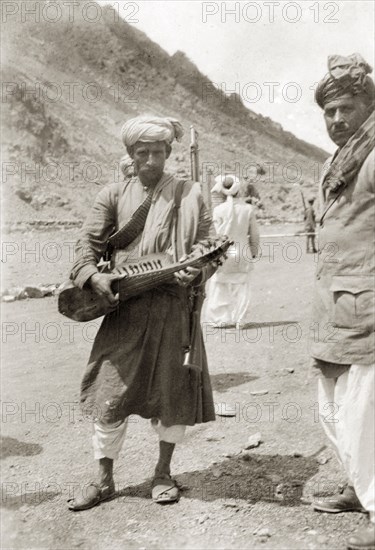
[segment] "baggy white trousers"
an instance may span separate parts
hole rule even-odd
[[[343,466],[349,481],[354,487],[356,493],[363,507],[369,512],[371,521],[375,523],[375,411],[374,400],[375,378],[375,364],[370,366],[353,365],[349,369],[337,378],[328,378],[321,374],[318,381],[319,413],[324,430],[333,445],[339,460]]]
[[[118,457],[124,442],[128,424],[128,419],[112,424],[106,425],[96,421],[93,426],[93,434],[92,438],[94,451],[94,459],[108,458],[116,460]],[[184,425],[176,425],[169,427],[164,427],[158,419],[152,419],[151,423],[159,437],[159,441],[164,441],[170,443],[179,443],[183,440],[186,428]]]

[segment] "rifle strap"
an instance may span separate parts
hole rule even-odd
[[[105,262],[110,261],[112,255],[115,248],[125,248],[143,231],[149,209],[150,209],[152,196],[152,191],[150,191],[143,202],[133,214],[128,222],[119,230],[110,236],[107,243],[107,247],[104,256]],[[185,180],[179,180],[176,185],[174,192],[174,202],[171,228],[172,226],[175,261],[178,261],[177,242],[177,233],[178,213],[181,203]]]
[[[110,245],[115,248],[125,248],[134,241],[137,237],[144,229],[148,213],[151,207],[153,192],[153,188],[149,188],[145,199],[132,215],[129,221],[118,231],[109,237],[108,241]]]
[[[174,203],[172,219],[172,233],[173,251],[174,261],[177,262],[179,261],[178,240],[177,236],[178,234],[178,225],[179,211],[181,204],[182,197],[185,180],[179,180],[176,185],[174,193]]]

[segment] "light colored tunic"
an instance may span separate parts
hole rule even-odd
[[[218,205],[213,209],[213,219],[216,231],[220,234],[226,234],[234,243],[227,253],[227,259],[211,279],[207,286],[207,298],[202,318],[204,322],[219,324],[228,324],[245,323],[249,321],[249,308],[251,293],[250,274],[253,268],[253,259],[258,255],[259,235],[256,219],[252,206],[246,203],[240,198],[229,197],[226,202]]]

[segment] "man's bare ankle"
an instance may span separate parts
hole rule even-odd
[[[114,484],[113,475],[113,460],[106,457],[99,460],[99,480],[100,486],[109,486]]]
[[[155,469],[155,477],[159,477],[170,476],[170,467],[162,466],[157,465]]]

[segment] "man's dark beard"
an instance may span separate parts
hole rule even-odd
[[[163,171],[150,171],[145,169],[144,171],[140,170],[138,176],[143,185],[147,186],[147,187],[151,186],[155,186],[161,178],[163,173]]]

